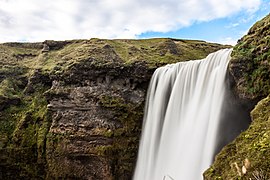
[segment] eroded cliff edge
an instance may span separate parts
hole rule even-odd
[[[91,40],[55,41],[46,41],[42,43],[8,43],[0,45],[0,80],[1,84],[0,93],[0,179],[55,179],[59,178],[72,179],[130,179],[135,165],[143,115],[143,109],[146,92],[151,75],[157,67],[170,63],[186,60],[203,58],[210,53],[229,46],[227,46],[199,41],[168,39],[131,40],[114,40],[92,39]]]
[[[231,87],[239,103],[245,105],[247,110],[254,108],[251,112],[251,124],[247,130],[242,133],[231,143],[223,148],[221,152],[217,155],[213,164],[204,174],[205,179],[209,180],[218,179],[270,179],[270,14],[252,26],[247,35],[240,39],[237,44],[233,49],[232,58],[229,65],[229,70],[231,82],[232,82]]]

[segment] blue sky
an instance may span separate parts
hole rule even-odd
[[[106,38],[111,39],[120,38],[137,39],[142,38],[165,37],[184,39],[197,39],[226,44],[235,44],[238,39],[243,36],[252,25],[258,20],[270,13],[270,0],[167,0],[68,0],[51,0],[47,1],[39,0],[0,0],[0,42],[9,42],[13,41],[26,42],[34,42],[48,40],[87,39],[92,38]]]
[[[243,10],[231,15],[227,17],[215,19],[210,21],[200,22],[193,22],[190,26],[186,27],[173,31],[167,32],[168,33],[150,32],[142,33],[139,38],[165,37],[177,38],[190,39],[198,39],[207,41],[212,42],[217,42],[225,44],[230,44],[234,45],[242,36],[246,34],[249,28],[256,22],[264,17],[270,13],[270,1],[264,0],[266,1],[261,1],[261,4],[257,10],[251,12]]]

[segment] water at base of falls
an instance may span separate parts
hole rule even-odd
[[[205,59],[178,63],[159,68],[155,72],[150,83],[147,96],[142,134],[137,162],[133,180],[199,180],[203,178],[202,175],[203,171],[207,169],[212,162],[216,145],[216,139],[220,116],[222,106],[225,92],[225,78],[227,66],[230,58],[231,49],[224,49],[208,55]]]

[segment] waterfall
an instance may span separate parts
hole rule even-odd
[[[231,49],[224,49],[208,55],[205,59],[178,63],[165,66],[157,69],[153,75],[148,91],[145,110],[142,134],[141,138],[137,163],[133,179],[138,180],[196,180],[203,179],[202,174],[210,165],[213,160],[216,146],[217,135],[217,131],[220,119],[220,115],[225,92],[225,78],[227,66],[230,58]]]

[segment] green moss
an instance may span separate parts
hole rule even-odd
[[[3,80],[0,87],[1,96],[6,98],[4,102],[11,103],[0,112],[0,142],[1,158],[5,158],[0,164],[0,166],[8,167],[18,169],[18,174],[13,177],[24,178],[26,177],[31,178],[42,178],[44,174],[44,154],[45,150],[46,134],[50,126],[50,122],[47,118],[47,102],[43,94],[48,87],[45,87],[42,83],[38,83],[33,86],[34,90],[32,94],[25,94],[24,91],[25,83],[20,76],[9,77]],[[19,103],[14,104],[13,99],[19,99]],[[11,177],[7,173],[4,177]]]
[[[17,98],[20,92],[18,92],[18,86],[19,82],[13,79],[9,78],[5,79],[0,83],[0,96],[8,98]]]
[[[2,115],[6,118],[0,118],[0,130],[1,134],[5,134],[6,136],[10,137],[14,130],[16,126],[17,121],[16,120],[18,117],[21,110],[21,106],[13,106],[9,108],[2,111]]]
[[[270,92],[270,46],[269,48],[270,40],[270,14],[255,24],[249,31],[247,35],[240,39],[240,40],[234,48],[232,53],[232,57],[231,64],[237,63],[242,64],[239,71],[240,75],[237,76],[244,77],[245,78],[241,82],[237,87],[239,91],[246,95],[246,96],[254,98],[259,97],[266,97]]]
[[[40,127],[39,128],[37,132],[37,140],[36,144],[37,142],[38,156],[39,156],[38,159],[44,159],[45,161],[46,149],[46,144],[47,136],[50,126],[51,123],[49,119],[48,120],[49,115],[47,114],[44,121]]]
[[[139,135],[141,124],[143,117],[143,104],[137,104],[135,105],[129,102],[125,102],[123,98],[116,96],[104,95],[99,97],[99,104],[105,108],[113,109],[114,112],[116,112],[115,116],[117,121],[121,122],[122,127],[114,130],[109,131],[105,129],[102,134],[103,136],[113,138],[112,145],[100,146],[95,147],[95,153],[101,156],[104,156],[113,159],[114,164],[113,166],[115,177],[116,179],[128,173],[130,174],[133,172],[134,164],[136,160],[137,153],[139,141]]]
[[[125,65],[130,65],[137,62],[145,62],[150,67],[155,67],[159,64],[175,63],[180,61],[204,58],[210,53],[222,48],[226,48],[231,46],[225,46],[218,44],[192,40],[183,40],[160,38],[155,39],[133,40],[109,40],[101,39],[79,40],[59,42],[55,41],[51,42],[46,42],[52,49],[45,53],[40,53],[43,45],[40,43],[12,43],[0,44],[0,58],[1,60],[0,64],[14,68],[19,68],[32,70],[35,69],[40,69],[43,71],[55,74],[60,74],[70,68],[75,64],[85,60],[90,61],[94,66],[101,67],[108,65],[114,65],[118,63]],[[4,68],[0,68],[0,72],[5,71]],[[60,48],[54,48],[58,46]]]
[[[116,107],[120,108],[126,105],[124,102],[124,99],[120,97],[114,97],[107,95],[103,95],[99,97],[99,101],[101,106],[106,107],[110,107],[112,108],[114,107],[118,108]]]
[[[53,157],[57,157],[65,155],[64,154],[62,147],[61,149],[61,144],[65,143],[66,139],[68,138],[68,134],[64,134],[58,133],[59,134],[49,132],[46,136],[46,149],[50,151],[46,151],[46,154],[47,160],[53,161],[51,155],[51,153],[53,153]],[[50,162],[48,163],[51,165],[53,165]]]
[[[266,176],[270,176],[270,160],[269,162],[270,153],[270,94],[268,97],[260,101],[255,108],[251,113],[252,118],[253,120],[249,128],[238,137],[237,136],[236,140],[229,145],[224,148],[217,156],[214,163],[211,168],[206,171],[204,175],[208,180],[218,177],[222,177],[222,179],[245,179],[254,178],[254,174],[255,176],[258,171]],[[245,175],[242,171],[242,167],[245,166],[245,158],[250,162],[250,167],[247,168],[247,172]],[[240,175],[237,170],[236,165],[240,168]]]
[[[0,74],[5,75],[7,77],[13,76],[13,78],[17,76],[20,76],[27,73],[28,68],[23,66],[22,67],[9,65],[3,65],[1,69],[0,67]]]
[[[15,145],[21,147],[29,147],[36,146],[37,144],[37,140],[39,129],[42,133],[42,130],[47,123],[47,122],[43,121],[45,120],[46,113],[47,103],[45,99],[42,95],[38,94],[30,99],[26,97],[25,97],[22,105],[20,111],[18,111],[17,115],[11,120],[16,122],[16,127],[12,135],[12,141],[11,146]]]
[[[183,40],[160,38],[155,39],[135,40],[102,40],[104,41],[112,46],[115,51],[127,65],[135,62],[142,61],[148,64],[149,67],[155,67],[159,64],[164,64],[173,63],[177,62],[204,58],[208,54],[217,50],[221,48],[231,47],[229,46],[222,46],[222,47],[217,44],[210,44],[203,41],[187,40]]]

